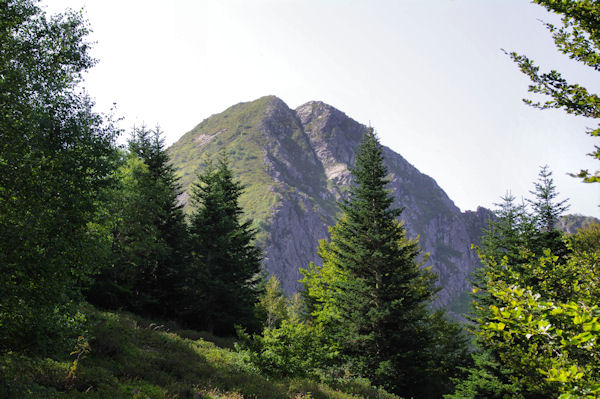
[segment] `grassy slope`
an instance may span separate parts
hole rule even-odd
[[[176,142],[169,150],[172,162],[176,166],[184,191],[196,180],[196,176],[206,165],[209,160],[222,153],[228,156],[234,174],[239,181],[247,187],[240,199],[240,205],[245,211],[248,218],[253,220],[259,225],[266,222],[272,215],[272,210],[280,200],[274,189],[275,182],[266,172],[263,161],[265,141],[264,133],[260,129],[260,125],[269,102],[272,101],[272,97],[264,97],[253,102],[234,105],[223,112],[206,119]]]
[[[69,370],[73,365],[74,355],[65,360],[38,359],[12,354],[0,356],[0,397],[31,398],[134,398],[138,399],[179,398],[353,398],[363,397],[376,398],[394,398],[394,396],[373,389],[360,382],[337,384],[337,388],[306,379],[270,379],[243,362],[243,354],[232,351],[233,340],[215,338],[210,335],[188,330],[172,331],[161,325],[157,325],[129,313],[108,313],[90,309],[88,314],[92,327],[89,332],[91,352],[81,359],[73,375],[69,377]],[[7,383],[11,393],[4,391],[3,383]]]
[[[312,195],[315,191],[324,190],[327,184],[326,176],[321,165],[312,163],[308,154],[313,151],[310,144],[300,125],[292,118],[281,115],[275,118],[267,116],[270,108],[280,106],[282,101],[273,96],[266,96],[251,102],[239,103],[218,114],[211,116],[180,138],[169,150],[172,162],[176,168],[184,191],[195,181],[197,173],[202,170],[210,159],[221,154],[226,154],[236,178],[246,187],[240,199],[240,205],[245,212],[246,217],[253,220],[258,230],[258,245],[263,246],[268,235],[268,228],[275,208],[284,201],[301,206],[295,192],[302,192],[311,207],[320,207],[329,215],[333,215],[338,211],[335,202],[322,199],[319,195]],[[277,181],[266,171],[265,157],[266,151],[270,151],[270,158],[283,183]],[[296,169],[302,172],[302,178],[288,174],[286,165],[280,164],[281,160],[288,162]],[[330,218],[325,217],[326,222],[331,222]]]

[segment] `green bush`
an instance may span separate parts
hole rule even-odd
[[[336,346],[330,343],[325,334],[321,324],[313,325],[293,320],[283,320],[278,328],[266,328],[261,335],[250,336],[241,331],[238,332],[243,341],[238,348],[246,353],[248,360],[266,374],[274,376],[291,376],[298,377],[313,376],[334,363],[338,356],[338,352]]]

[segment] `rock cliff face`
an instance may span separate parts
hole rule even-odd
[[[241,202],[249,217],[253,218],[259,230],[259,242],[265,250],[265,270],[279,277],[286,292],[291,293],[299,288],[299,267],[306,267],[310,261],[320,262],[316,254],[318,240],[328,237],[327,226],[334,224],[339,211],[335,203],[345,195],[352,179],[349,169],[354,164],[354,154],[367,127],[353,120],[340,111],[322,102],[309,102],[292,111],[281,99],[271,96],[248,103],[237,104],[220,114],[211,116],[185,135],[170,148],[172,159],[179,171],[185,190],[210,156],[219,153],[226,153],[241,182],[247,186]],[[421,173],[398,154],[384,146],[385,163],[388,169],[391,189],[396,199],[395,206],[405,208],[402,217],[410,237],[419,236],[422,250],[431,254],[426,262],[439,274],[442,290],[438,296],[438,304],[459,312],[464,311],[467,298],[468,275],[478,263],[475,253],[471,249],[471,244],[477,241],[490,213],[481,207],[475,212],[461,213],[433,179]]]

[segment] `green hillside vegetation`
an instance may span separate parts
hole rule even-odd
[[[195,180],[197,174],[208,164],[209,160],[222,153],[226,155],[236,176],[246,189],[240,200],[241,206],[246,209],[248,218],[258,222],[267,220],[271,215],[273,209],[279,200],[279,196],[274,188],[277,183],[266,173],[263,166],[264,148],[266,141],[260,129],[260,125],[269,97],[264,97],[251,103],[241,103],[231,107],[224,112],[205,120],[181,138],[169,151],[172,157],[172,162],[177,165],[181,184],[184,190]],[[203,147],[202,156],[198,159],[198,151],[199,147]]]
[[[347,381],[339,380],[327,384],[306,378],[268,378],[247,362],[244,354],[234,351],[234,339],[214,337],[207,333],[181,329],[172,323],[156,323],[127,312],[102,312],[88,306],[84,312],[88,317],[90,329],[85,339],[78,342],[71,355],[67,357],[43,358],[12,353],[0,357],[0,398],[68,399],[82,398],[143,399],[189,399],[294,398],[335,398],[340,399],[363,398],[391,399],[395,396],[373,388],[364,380]]]
[[[210,160],[221,155],[226,156],[236,177],[245,188],[244,192],[240,198],[240,204],[246,211],[247,218],[253,220],[258,229],[258,243],[263,244],[267,236],[266,227],[273,214],[284,196],[301,208],[306,208],[306,205],[293,196],[298,190],[308,194],[305,199],[311,208],[320,207],[330,214],[335,214],[337,210],[334,202],[325,200],[319,196],[309,195],[318,187],[326,187],[328,183],[323,168],[319,163],[310,161],[313,157],[312,148],[297,118],[291,113],[275,120],[267,118],[269,112],[281,112],[282,101],[274,96],[265,96],[254,101],[237,104],[218,114],[209,117],[177,141],[169,150],[173,164],[177,166],[177,171],[183,190],[187,191],[197,174],[203,170]],[[275,178],[269,174],[268,162],[279,164],[273,166],[283,175],[279,178]],[[301,179],[293,173],[285,173],[290,165],[302,174]],[[187,201],[188,193],[183,196]],[[189,213],[187,203],[185,209]]]

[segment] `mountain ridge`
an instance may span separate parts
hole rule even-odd
[[[265,250],[265,269],[279,277],[286,292],[290,293],[298,289],[299,267],[305,268],[312,261],[319,263],[316,253],[318,240],[328,237],[327,226],[334,224],[339,211],[336,202],[343,198],[353,180],[350,171],[354,161],[354,153],[367,127],[354,120],[338,109],[321,101],[310,101],[292,110],[280,99],[274,96],[266,96],[250,102],[239,103],[204,120],[169,148],[169,152],[186,191],[193,179],[194,174],[203,168],[212,156],[222,152],[229,158],[232,168],[246,189],[240,201],[248,216],[254,220],[259,231],[258,242]],[[473,211],[462,212],[431,177],[421,173],[400,155],[383,145],[384,156],[390,182],[388,187],[395,193],[394,206],[405,208],[402,217],[410,237],[419,237],[423,251],[431,253],[427,263],[439,274],[442,288],[437,301],[438,305],[461,311],[465,310],[464,292],[469,288],[468,275],[479,262],[470,244],[477,243],[483,227],[491,212],[483,207]]]

